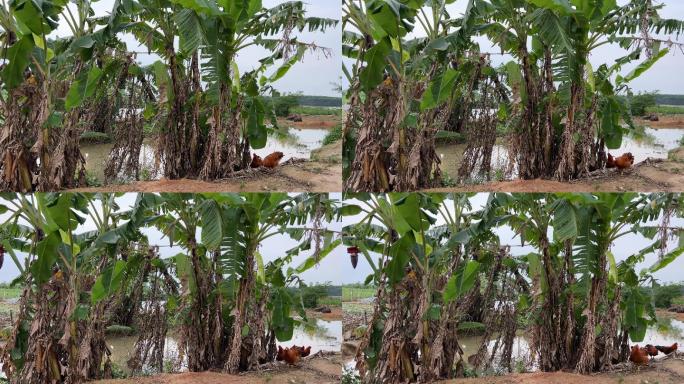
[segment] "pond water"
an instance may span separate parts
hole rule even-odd
[[[322,146],[322,141],[328,132],[326,128],[301,128],[291,127],[272,132],[269,136],[265,148],[252,151],[262,157],[279,150],[284,153],[283,161],[293,158],[309,158],[312,151]],[[106,144],[87,144],[81,145],[81,150],[86,160],[86,170],[100,181],[104,182],[104,169],[112,146],[111,142]],[[144,139],[140,155],[141,179],[159,179],[162,175],[161,171],[154,173],[155,159],[154,142],[150,139]]]
[[[637,130],[624,137],[620,149],[608,151],[616,157],[629,151],[635,156],[635,163],[639,163],[649,158],[666,159],[670,150],[678,148],[680,140],[684,137],[684,128],[662,128],[656,129],[645,127]],[[463,157],[463,152],[466,148],[466,144],[446,144],[437,146],[437,152],[442,161],[441,170],[455,179]],[[518,171],[514,168],[507,175],[507,169],[509,161],[509,153],[502,140],[498,139],[492,154],[492,180],[513,179]],[[471,180],[475,182],[483,181],[477,176]]]
[[[284,343],[277,342],[277,344],[286,347],[294,345],[303,346],[311,346],[311,354],[321,351],[340,351],[342,339],[342,321],[329,321],[313,318],[309,318],[309,322],[305,324],[301,323],[295,326],[292,339]],[[133,351],[137,336],[113,336],[106,339],[107,345],[112,352],[111,359],[113,364],[127,373],[131,372],[128,368],[127,363]],[[164,361],[169,363],[177,361],[178,355],[178,345],[174,336],[169,336],[166,340],[164,355]],[[187,368],[186,362],[182,362],[180,366],[181,371]]]
[[[670,345],[676,342],[680,343],[684,342],[684,322],[670,318],[660,317],[657,324],[648,328],[644,340],[638,343],[642,347],[647,344],[660,345]],[[523,332],[519,332],[514,341],[512,357],[512,364],[515,369],[527,371],[534,371],[538,369],[536,362],[530,355],[529,336]],[[469,357],[476,354],[481,342],[481,336],[463,336],[458,339],[465,356],[465,361]],[[492,367],[487,374],[506,374],[507,372],[500,364],[499,357],[501,350],[500,346],[497,355],[492,364]],[[356,369],[354,360],[346,362],[345,367],[351,370]],[[494,337],[488,344],[488,348],[491,353],[496,341]],[[656,359],[665,357],[661,353]],[[637,344],[631,340],[630,344]]]

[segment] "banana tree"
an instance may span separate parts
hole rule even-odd
[[[2,91],[0,98],[0,111],[3,133],[0,148],[2,153],[1,180],[3,189],[16,191],[51,190],[73,186],[83,182],[85,177],[84,160],[78,146],[78,139],[85,128],[80,120],[87,110],[80,104],[93,93],[101,76],[101,66],[95,62],[94,55],[105,55],[106,49],[114,49],[120,45],[114,36],[127,25],[117,22],[108,23],[94,17],[90,1],[78,1],[68,6],[63,2],[48,2],[14,1],[3,5],[0,15],[0,27],[2,31],[3,55],[7,60],[1,71]],[[50,37],[57,28],[60,19],[68,26],[71,35],[65,38]],[[116,9],[111,20],[118,20],[117,13]]]
[[[109,360],[104,339],[107,312],[113,302],[112,298],[104,300],[104,296],[117,291],[122,281],[126,280],[130,273],[121,257],[131,249],[131,242],[142,239],[136,219],[121,224],[122,214],[114,195],[51,194],[21,195],[5,194],[0,210],[10,213],[9,219],[2,226],[2,246],[10,254],[21,275],[16,279],[24,288],[19,304],[20,308],[10,339],[2,351],[3,370],[13,383],[77,383],[105,376],[102,368]],[[95,230],[85,230],[82,226],[87,217],[95,224]],[[20,262],[15,252],[26,253],[24,264]]]
[[[156,111],[157,125],[160,132],[158,154],[163,161],[164,173],[168,178],[195,177],[213,179],[224,177],[249,165],[251,148],[263,148],[266,143],[268,129],[265,123],[266,117],[271,116],[275,127],[275,117],[263,101],[262,96],[271,89],[271,84],[284,76],[303,56],[307,50],[328,50],[311,43],[299,42],[292,34],[294,30],[323,31],[338,24],[336,20],[306,16],[304,4],[298,1],[286,2],[271,8],[263,8],[261,0],[239,1],[235,0],[214,2],[190,1],[142,0],[140,12],[134,17],[138,22],[132,31],[138,40],[164,59],[154,64],[157,85],[161,97],[151,110]],[[236,61],[238,54],[252,46],[261,46],[273,52],[259,61],[259,65],[252,71],[241,73]],[[280,59],[282,63],[269,77],[265,74]],[[179,43],[175,45],[176,36]]]
[[[486,100],[505,97],[506,90],[500,83],[487,54],[481,54],[477,45],[470,38],[480,27],[480,10],[470,0],[463,17],[453,18],[446,8],[455,1],[418,1],[404,2],[376,0],[363,2],[343,1],[344,18],[343,54],[356,62],[350,70],[344,65],[343,70],[351,84],[348,94],[349,110],[345,126],[345,151],[348,167],[345,171],[345,189],[352,191],[404,191],[427,187],[441,182],[440,160],[435,151],[435,139],[439,137],[478,136],[465,128],[466,115],[472,119],[470,110],[475,102],[482,103]],[[485,128],[493,132],[497,126],[490,123]],[[411,33],[422,37],[411,38]]]
[[[331,219],[334,202],[321,194],[289,196],[285,194],[223,194],[191,195],[163,194],[159,196],[143,195],[136,204],[136,208],[152,213],[155,218],[151,223],[161,231],[172,244],[177,244],[186,251],[173,257],[176,273],[181,283],[179,294],[173,299],[174,311],[181,326],[180,348],[188,358],[188,370],[195,371],[222,369],[230,373],[251,369],[276,357],[275,340],[290,340],[295,322],[290,312],[295,306],[285,286],[299,281],[297,275],[309,269],[339,244],[326,229],[315,225],[311,228],[301,227],[312,220],[324,222]],[[264,240],[286,232],[302,243],[274,261],[265,265],[258,248]],[[317,245],[313,256],[297,268],[283,272],[282,267],[290,263],[293,256],[310,247],[312,242]]]
[[[649,274],[662,268],[684,252],[684,248],[678,247],[662,256],[654,266],[639,278],[635,270],[636,263],[644,260],[645,255],[661,246],[667,234],[652,245],[617,264],[610,248],[624,236],[638,231],[652,239],[658,233],[645,223],[660,219],[667,221],[674,212],[682,212],[682,200],[680,195],[599,194],[534,195],[528,194],[496,195],[490,200],[488,209],[500,216],[520,237],[523,244],[529,244],[538,250],[520,258],[527,266],[527,274],[532,283],[532,289],[524,300],[533,314],[532,344],[538,355],[541,370],[572,369],[582,374],[600,370],[614,361],[625,361],[628,355],[628,336],[635,341],[642,341],[647,325],[654,319],[648,319],[647,314],[654,318],[654,311],[638,292],[638,286],[649,278]],[[627,301],[623,302],[623,293]]]
[[[652,32],[669,34],[680,33],[684,25],[681,21],[660,19],[656,12],[663,6],[653,6],[651,2],[633,1],[619,7],[614,0],[594,2],[578,1],[491,1],[477,0],[474,4],[486,25],[480,30],[514,59],[506,65],[509,86],[514,93],[513,104],[502,110],[501,118],[512,131],[512,156],[518,165],[519,177],[526,179],[552,177],[562,180],[578,178],[605,165],[605,149],[620,148],[624,129],[618,121],[622,118],[632,127],[628,104],[616,95],[627,88],[628,82],[638,77],[667,53],[667,49],[661,49],[661,40],[648,36]],[[610,43],[619,43],[624,49],[633,48],[632,52],[619,59],[612,65],[604,64],[595,69],[587,59],[595,49]],[[622,76],[619,72],[623,65],[639,59],[643,52],[647,53],[645,61],[630,73]],[[640,29],[642,36],[620,36],[625,33],[633,33]]]
[[[490,352],[487,348],[490,337],[497,332],[501,333],[503,350],[510,366],[510,350],[515,332],[515,322],[505,321],[515,317],[514,306],[503,305],[495,310],[495,301],[509,300],[506,296],[521,289],[516,278],[518,265],[511,263],[507,247],[500,247],[499,240],[491,231],[493,220],[475,221],[469,199],[473,195],[411,194],[394,194],[385,195],[348,195],[340,213],[347,215],[362,215],[360,222],[344,227],[344,242],[361,252],[374,271],[365,281],[379,286],[372,316],[356,357],[357,366],[365,382],[425,382],[463,376],[466,364],[485,365]],[[479,327],[486,329],[477,354],[467,361],[458,341],[459,332]]]

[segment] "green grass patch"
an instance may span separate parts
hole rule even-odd
[[[342,301],[355,301],[366,298],[375,297],[376,293],[376,288],[353,288],[343,287],[342,292]]]
[[[298,106],[290,108],[290,113],[294,114],[309,115],[321,115],[342,116],[342,109],[340,108],[321,107],[307,106]]]
[[[679,296],[681,297],[673,298],[672,300],[672,304],[675,305],[680,306],[684,306],[684,296]]]
[[[319,306],[324,306],[322,305],[333,307],[341,307],[342,303],[341,297],[337,297],[327,296],[328,297],[323,297],[318,299],[318,302]]]
[[[323,139],[322,143],[323,145],[327,145],[335,142],[342,139],[342,127],[339,123],[338,125],[334,126],[326,135]]]
[[[647,110],[648,113],[654,113],[664,115],[669,115],[684,114],[684,106],[664,105],[655,105],[657,106],[648,107]]]
[[[17,288],[5,287],[0,287],[0,300],[4,300],[9,299],[18,298],[21,296],[22,288],[16,287]]]
[[[345,302],[342,306],[344,313],[355,314],[361,314],[365,313],[370,314],[373,312],[373,305],[369,303]]]
[[[96,144],[109,143],[113,140],[108,134],[100,132],[86,131],[81,134],[80,139],[81,143],[92,144]]]
[[[118,325],[114,324],[109,326],[105,329],[105,333],[109,335],[128,336],[133,335],[136,331],[131,327],[120,325]]]

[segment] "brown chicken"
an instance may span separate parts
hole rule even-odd
[[[615,161],[612,155],[609,153],[607,158],[606,165],[607,168],[615,168]]]
[[[631,347],[631,350],[629,360],[637,365],[648,365],[649,359],[647,354],[646,349],[642,348],[640,348],[638,344]]]
[[[668,355],[673,352],[677,351],[678,347],[678,343],[675,343],[670,346],[655,346],[656,349],[661,352],[667,355]]]
[[[278,361],[282,361],[284,358],[284,352],[285,350],[280,346],[278,346],[278,349],[276,359]]]
[[[293,347],[292,348],[288,348],[284,349],[283,354],[283,360],[289,364],[290,365],[295,365],[300,359],[300,352],[297,348]]]
[[[659,353],[658,349],[654,346],[650,344],[646,344],[645,349],[648,355],[651,356],[651,360],[653,360],[653,358],[659,354]]]
[[[263,161],[261,157],[256,154],[253,154],[252,163],[251,161],[250,167],[253,168],[258,168],[262,166],[263,165]]]
[[[300,353],[301,358],[302,357],[306,357],[310,355],[311,350],[311,346],[306,347],[302,346],[303,347],[296,347]]]
[[[617,158],[615,158],[615,165],[618,169],[622,170],[630,168],[634,163],[634,158],[632,154],[630,153],[626,153],[621,156]]]
[[[270,154],[263,159],[263,166],[269,168],[274,168],[278,165],[280,161],[284,156],[285,155],[281,152],[275,152]]]

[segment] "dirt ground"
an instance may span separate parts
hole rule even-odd
[[[330,313],[324,313],[318,312],[311,310],[306,311],[308,317],[313,317],[328,321],[341,321],[343,316],[342,308],[340,307],[331,306],[330,308],[332,312]]]
[[[173,180],[163,179],[152,181],[142,181],[126,184],[74,189],[73,192],[185,192],[189,193],[210,192],[253,192],[276,191],[299,192],[329,192],[342,190],[342,170],[341,159],[342,141],[337,141],[312,152],[311,159],[299,162],[288,163],[271,170],[263,168],[256,170],[250,170],[239,176],[229,179],[212,182],[188,179]]]
[[[302,115],[302,122],[295,122],[280,118],[279,117],[278,122],[279,126],[287,126],[301,128],[330,128],[336,125],[341,124],[341,119],[339,116],[329,115]]]
[[[641,119],[634,119],[634,123],[637,125],[641,125],[648,126],[654,128],[680,128],[684,127],[684,115],[680,114],[674,115],[663,115],[659,116],[659,121],[655,122]]]
[[[621,192],[628,191],[651,192],[680,192],[684,190],[684,146],[670,152],[669,160],[647,160],[634,166],[628,170],[622,171],[614,169],[609,169],[596,172],[591,177],[570,182],[562,182],[542,179],[528,180],[516,180],[440,188],[431,189],[432,192],[477,192],[481,191],[498,192]]]
[[[317,354],[305,359],[294,367],[281,362],[277,362],[264,368],[260,371],[250,372],[238,375],[231,375],[215,372],[167,374],[153,376],[111,380],[101,380],[93,382],[99,384],[258,384],[267,383],[272,384],[339,383],[341,379],[343,360],[340,353],[322,356]]]
[[[592,375],[581,375],[565,372],[543,372],[516,374],[501,376],[491,376],[476,378],[441,381],[442,384],[450,383],[457,384],[554,384],[654,384],[684,384],[684,355],[680,354],[678,358],[674,357],[658,360],[649,366],[638,369],[630,365],[623,370]]]

